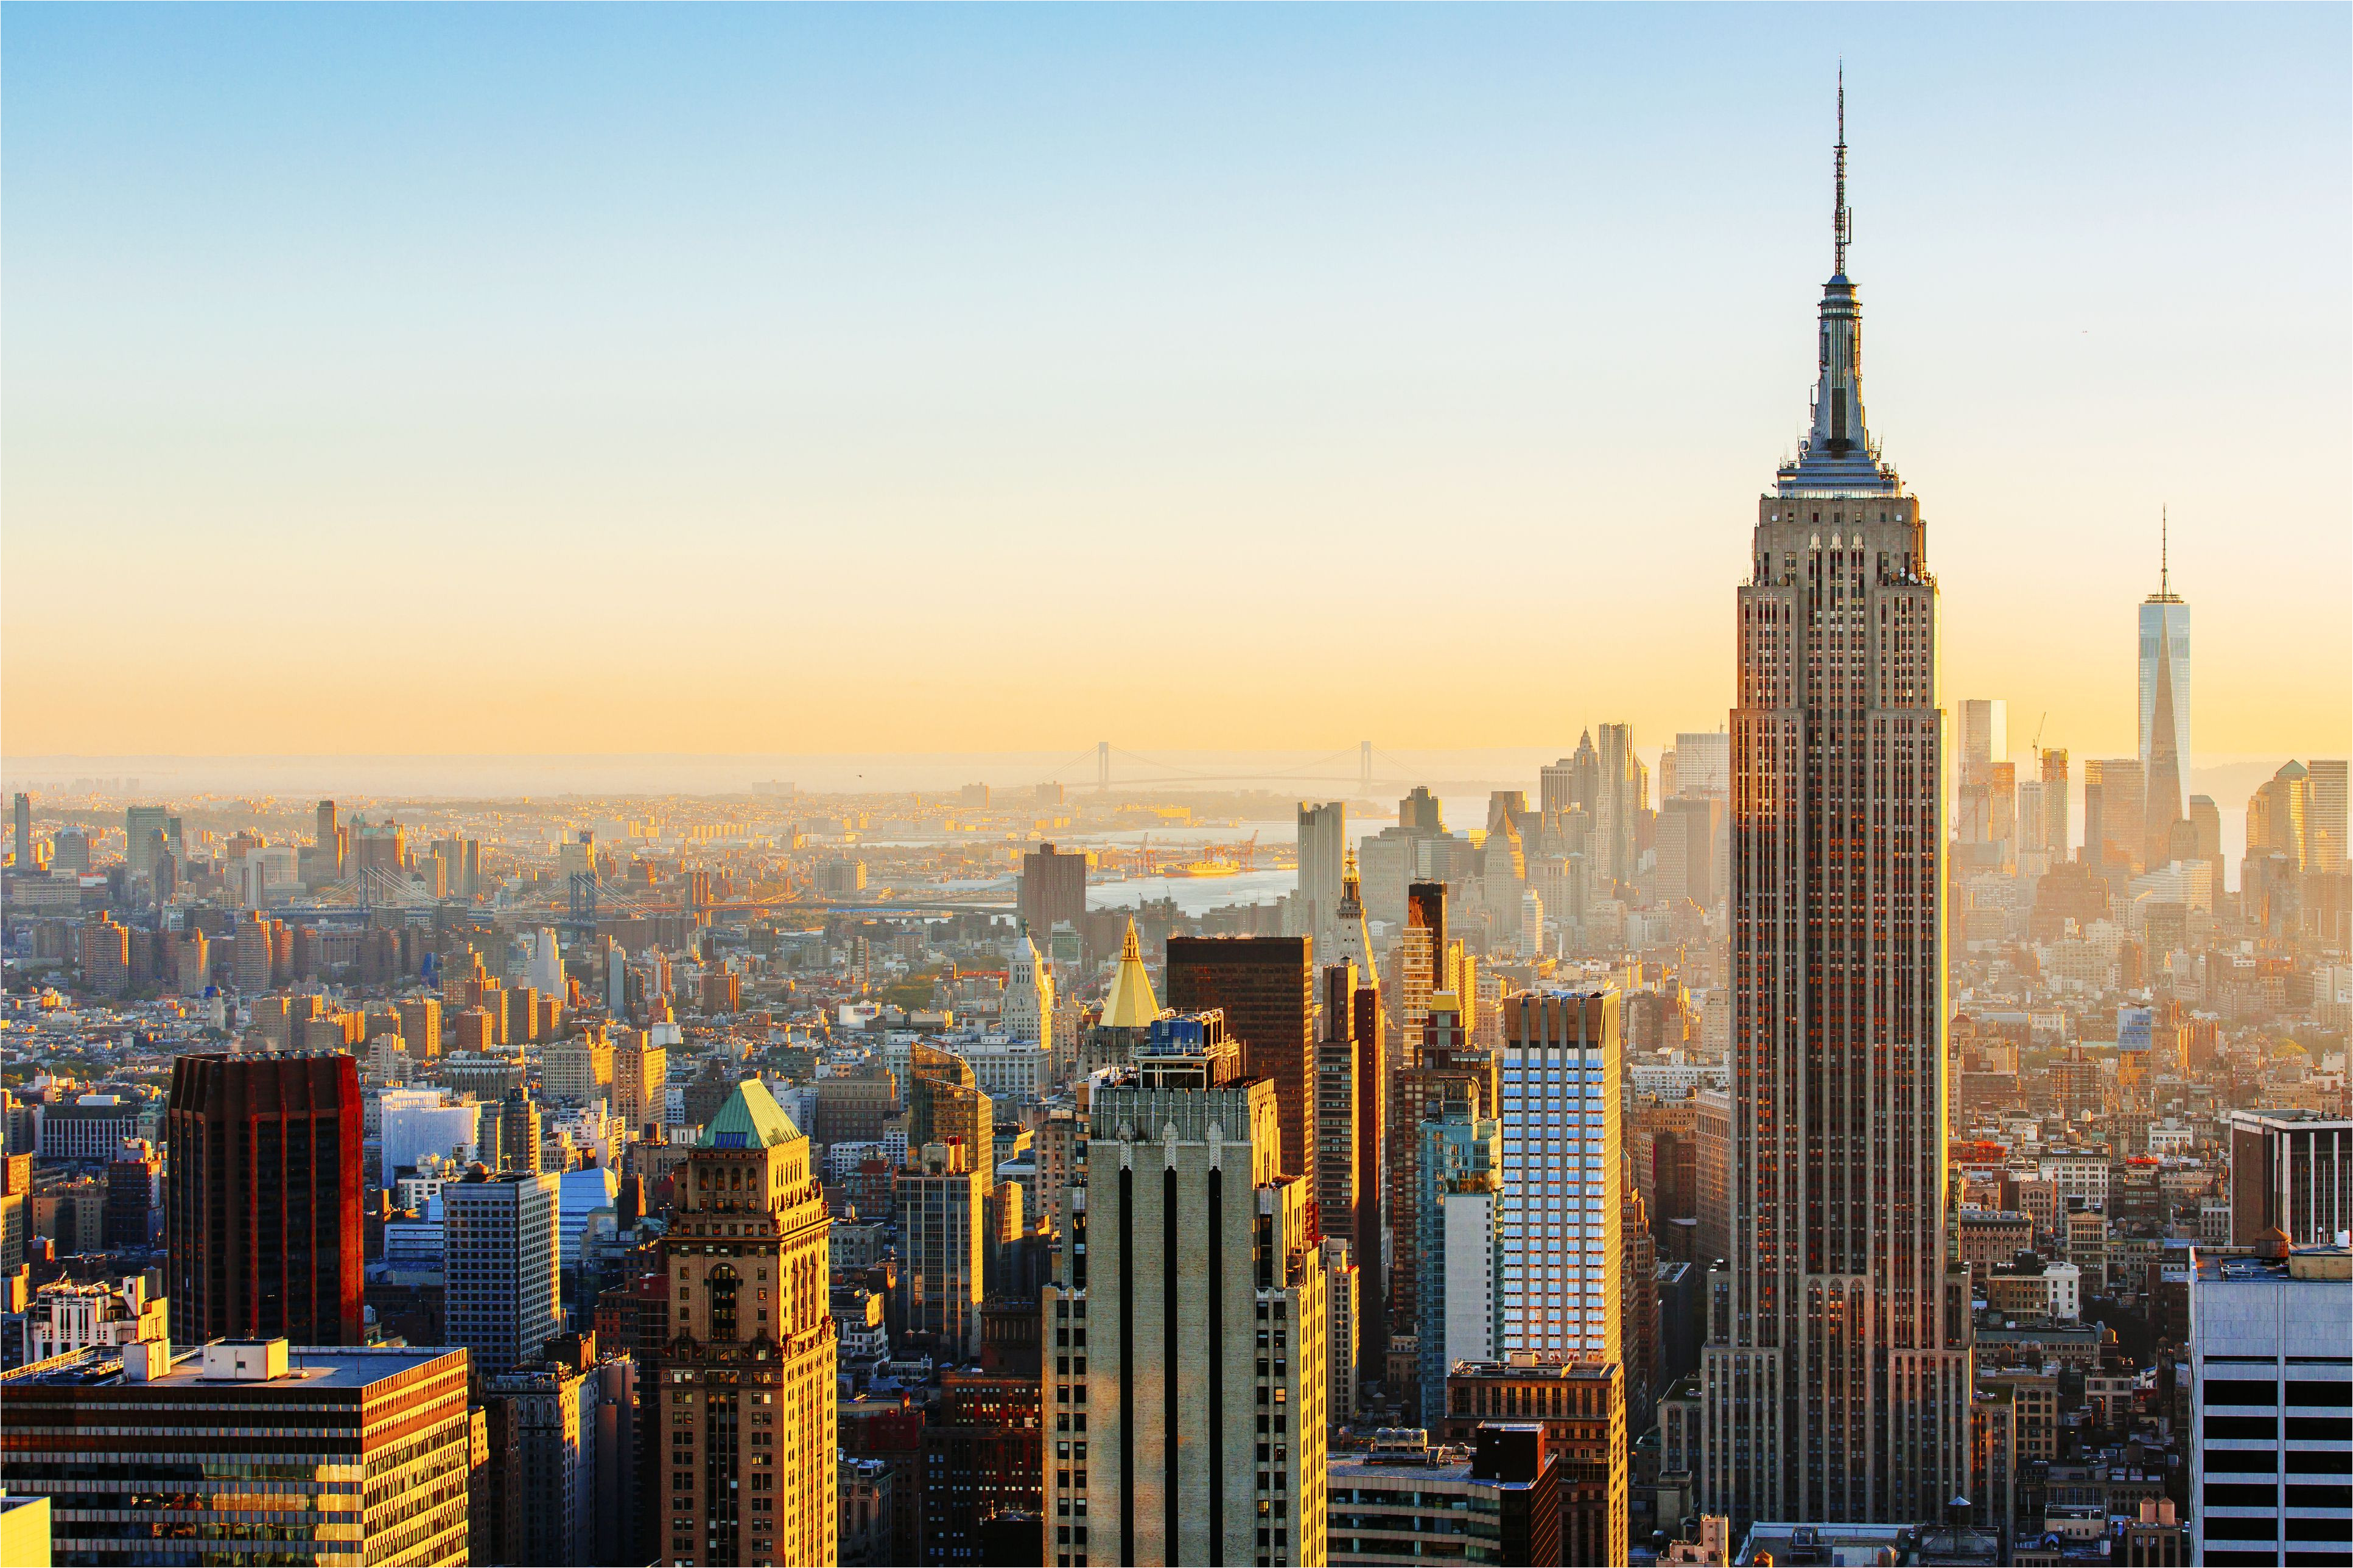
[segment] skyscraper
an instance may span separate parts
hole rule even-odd
[[[542,1169],[543,1117],[538,1107],[523,1086],[518,1085],[508,1090],[499,1110],[501,1168],[537,1174]]]
[[[1423,1317],[1421,1302],[1424,1179],[1422,1129],[1450,1094],[1472,1086],[1482,1116],[1498,1102],[1494,1058],[1472,1043],[1464,1008],[1453,992],[1442,990],[1430,998],[1421,1030],[1422,1046],[1412,1058],[1391,1067],[1386,1155],[1389,1237],[1388,1332],[1401,1340],[1419,1333]],[[1419,1398],[1412,1388],[1389,1388],[1410,1410],[1418,1407]]]
[[[20,791],[12,797],[15,866],[20,871],[29,871],[35,863],[32,822],[32,805],[30,795]]]
[[[1419,1058],[1421,1034],[1433,994],[1448,989],[1445,891],[1443,882],[1416,882],[1409,885],[1405,912],[1406,916],[1398,959],[1398,1037],[1395,1053],[1400,1065],[1410,1065]]]
[[[1390,1079],[1376,984],[1351,961],[1324,965],[1317,1084],[1317,1187],[1319,1217],[1326,1237],[1347,1242],[1362,1307],[1354,1319],[1356,1337],[1349,1361],[1360,1368],[1378,1368],[1386,1352],[1385,1282],[1387,1111]]]
[[[2073,815],[2069,786],[2069,754],[2064,749],[2044,749],[2040,759],[2042,802],[2043,845],[2055,864],[2064,862],[2070,855],[2073,840]]]
[[[474,1370],[487,1376],[540,1359],[547,1342],[563,1331],[560,1300],[560,1174],[517,1171],[491,1173],[478,1167],[463,1180],[441,1186],[446,1288],[446,1339],[472,1352]]]
[[[2233,1110],[2229,1116],[2231,1243],[2249,1247],[2276,1229],[2297,1246],[2325,1246],[2353,1225],[2353,1121],[2294,1110]]]
[[[1721,801],[1729,799],[1730,735],[1725,731],[1682,732],[1677,735],[1675,749],[1677,773],[1674,795],[1679,798],[1709,798]]]
[[[649,1454],[662,1524],[657,1531],[656,1555],[666,1562],[705,1565],[831,1563],[837,1558],[835,1330],[829,1309],[828,1216],[824,1193],[809,1166],[810,1144],[756,1078],[735,1086],[679,1173],[673,1224],[659,1246],[670,1294],[670,1340],[651,1359],[649,1380],[669,1416]]]
[[[1637,874],[1641,819],[1647,807],[1647,771],[1635,752],[1632,725],[1605,723],[1599,727],[1598,764],[1592,806],[1599,875],[1620,881],[1630,881]]]
[[[133,879],[152,876],[157,857],[168,849],[168,827],[171,813],[167,806],[133,806],[125,810],[126,864]]]
[[[1340,901],[1337,908],[1335,943],[1324,954],[1324,963],[1354,963],[1364,984],[1378,988],[1379,977],[1372,953],[1358,869],[1353,850],[1344,856]]]
[[[1993,764],[2007,759],[2007,705],[2005,700],[1970,699],[1960,703],[1960,754],[1958,761],[1963,784],[1983,783],[1989,779]]]
[[[1086,856],[1082,853],[1061,853],[1049,841],[1024,854],[1018,896],[1018,910],[1022,924],[1033,940],[1050,935],[1058,922],[1068,922],[1075,929],[1084,929]]]
[[[2348,853],[2348,760],[2315,758],[2308,766],[2308,818],[2306,835],[2306,869],[2325,874],[2345,871]]]
[[[1705,1353],[1699,1489],[1705,1511],[1792,1521],[1935,1521],[1969,1478],[1970,1360],[1966,1278],[1947,1279],[1945,1234],[1944,721],[1937,689],[1937,598],[1918,506],[1870,438],[1860,388],[1860,306],[1844,266],[1849,237],[1841,89],[1832,273],[1820,304],[1820,377],[1810,436],[1758,504],[1750,580],[1738,590],[1739,684],[1733,730],[1731,1248]]]
[[[2144,853],[2144,864],[2154,867],[2166,863],[2164,849],[2172,823],[2183,819],[2190,795],[2191,735],[2191,607],[2169,588],[2169,522],[2161,512],[2159,589],[2139,605],[2137,658],[2138,750],[2147,802],[2142,826],[2150,849]]]
[[[1502,1359],[1504,1288],[1502,1231],[1504,1197],[1500,1131],[1477,1082],[1461,1079],[1446,1084],[1438,1101],[1419,1125],[1420,1180],[1417,1351],[1419,1362],[1420,1425],[1435,1431],[1445,1418],[1448,1372],[1457,1362],[1488,1363]]]
[[[2147,806],[2141,814],[2141,865],[2162,868],[2174,825],[2184,819],[2190,799],[2190,606],[2175,590],[2165,544],[2165,524],[2160,517],[2158,550],[2158,591],[2141,601],[2141,784]]]
[[[1316,952],[1329,954],[1335,951],[1346,846],[1345,802],[1332,802],[1318,805],[1302,802],[1297,806],[1297,879],[1293,921],[1287,930],[1311,938]]]
[[[443,883],[448,897],[471,900],[480,890],[480,840],[451,837],[434,841],[433,855],[443,863]],[[325,847],[323,842],[321,847],[323,858]],[[331,808],[332,803],[322,803]]]
[[[339,826],[336,803],[330,799],[322,799],[317,802],[315,846],[320,870],[324,880],[332,880],[340,876],[343,865],[345,842],[343,829]]]
[[[1273,1083],[1277,1100],[1281,1169],[1307,1178],[1314,1192],[1315,1107],[1313,976],[1310,941],[1302,937],[1170,937],[1167,942],[1166,979],[1169,1006],[1180,1012],[1222,1011],[1229,1034],[1240,1047],[1245,1071]]]
[[[645,1032],[630,1031],[628,1042],[615,1048],[613,1113],[620,1117],[633,1137],[666,1121],[667,1049]]]
[[[245,1056],[188,1055],[175,1060],[165,1115],[170,1160],[166,1185],[167,1294],[174,1342],[281,1337],[304,1345],[356,1345],[364,1342],[363,1128],[356,1059],[345,1054]]]
[[[395,1005],[401,1022],[400,1033],[407,1052],[414,1061],[421,1063],[438,1058],[442,1053],[442,1007],[438,998],[425,995],[399,999]]]
[[[992,1098],[977,1087],[976,1077],[968,1060],[918,1041],[912,1048],[907,1092],[909,1163],[918,1164],[920,1152],[928,1144],[959,1144],[966,1148],[968,1167],[979,1174],[984,1191],[994,1180],[994,1110]]]
[[[2147,849],[2143,829],[2146,782],[2138,759],[2095,759],[2087,761],[2084,771],[2084,859],[2090,864],[2123,874],[2138,870]]]
[[[1608,990],[1579,994],[1524,993],[1506,998],[1496,1100],[1503,1172],[1501,1328],[1504,1352],[1556,1355],[1568,1361],[1620,1362],[1622,1251],[1620,1194],[1623,1178],[1620,1098],[1621,1056],[1619,994]]]
[[[1069,1194],[1060,1276],[1045,1292],[1052,1342],[1049,1547],[1055,1568],[1094,1563],[1320,1563],[1323,1559],[1328,1385],[1325,1273],[1314,1234],[1311,1184],[1281,1168],[1275,1087],[1244,1074],[1239,1054],[1208,1018],[1182,1015],[1155,1021],[1125,1077],[1094,1090],[1082,1185]]]
[[[974,1161],[976,1152],[961,1143],[931,1142],[909,1149],[908,1164],[896,1174],[895,1197],[906,1259],[907,1328],[940,1360],[953,1362],[979,1355],[984,1279],[984,1208],[989,1188]]]

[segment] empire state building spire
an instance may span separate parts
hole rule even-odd
[[[1900,490],[1900,479],[1881,462],[1867,427],[1861,388],[1861,311],[1856,291],[1847,274],[1847,253],[1852,238],[1852,212],[1847,202],[1847,146],[1844,134],[1844,96],[1841,67],[1837,97],[1837,139],[1834,144],[1833,274],[1824,286],[1820,309],[1818,379],[1809,432],[1796,461],[1782,468],[1779,479],[1780,494],[1892,494]]]

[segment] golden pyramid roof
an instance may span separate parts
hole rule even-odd
[[[1148,1026],[1161,1012],[1143,961],[1133,917],[1127,922],[1120,962],[1100,1020],[1103,1026],[1138,1027]]]

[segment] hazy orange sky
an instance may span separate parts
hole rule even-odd
[[[2156,585],[2158,508],[2171,507],[2173,583],[2194,605],[2198,752],[2344,755],[2353,696],[2348,14],[2343,9],[959,10],[10,9],[0,75],[0,173],[9,192],[0,368],[0,752],[66,753],[1076,751],[1103,734],[1129,748],[1559,746],[1603,719],[1654,738],[1720,723],[1732,689],[1732,615],[1757,500],[1804,419],[1828,233],[1831,50],[1803,17],[1834,14],[1846,66],[1870,416],[1923,505],[1944,598],[1946,698],[2007,697],[2013,733],[2099,756],[2133,749],[2135,605]]]

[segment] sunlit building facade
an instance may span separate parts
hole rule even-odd
[[[1861,310],[1847,274],[1841,101],[1835,268],[1820,305],[1820,376],[1810,437],[1758,505],[1750,580],[1738,590],[1739,703],[1733,712],[1731,1230],[1728,1266],[1714,1279],[1698,1481],[1703,1509],[1741,1520],[1932,1521],[1968,1482],[1970,1385],[1967,1276],[1948,1277],[1944,1218],[1946,1145],[1945,725],[1937,677],[1937,597],[1918,505],[1870,438],[1860,390]]]

